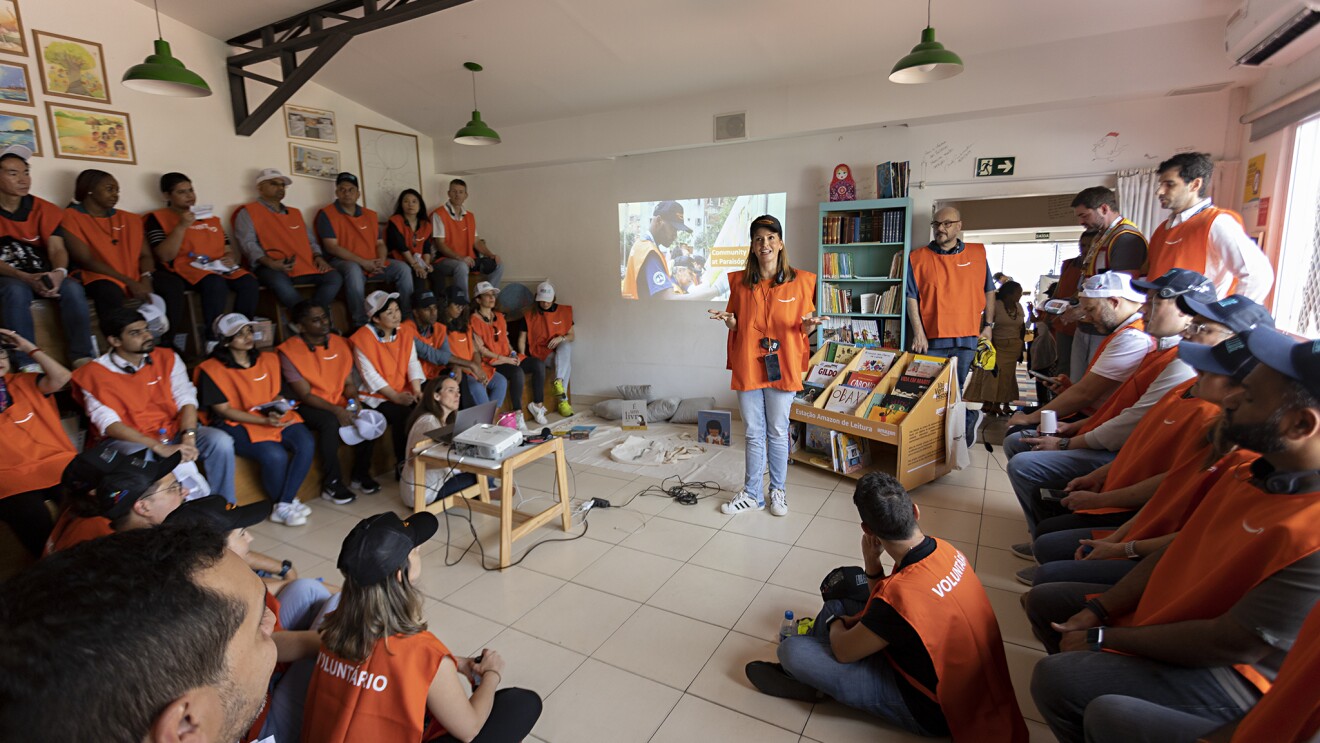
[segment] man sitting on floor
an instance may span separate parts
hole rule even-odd
[[[765,694],[813,702],[829,697],[922,735],[952,735],[954,739],[1025,743],[1029,737],[1012,689],[999,628],[987,596],[965,556],[947,542],[923,535],[918,525],[920,512],[904,488],[890,475],[874,472],[859,480],[853,499],[861,517],[862,549],[870,598],[864,602],[851,599],[826,601],[809,635],[785,637],[778,649],[779,664],[755,661],[745,668],[750,681]],[[895,569],[887,576],[880,558],[886,552],[895,562]]]

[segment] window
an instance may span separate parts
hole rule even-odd
[[[1291,179],[1288,195],[1274,299],[1277,327],[1311,337],[1320,336],[1320,117],[1315,117],[1297,125]]]

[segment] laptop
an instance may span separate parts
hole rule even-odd
[[[427,432],[426,436],[437,443],[448,444],[452,442],[453,437],[466,431],[476,425],[493,423],[499,404],[496,400],[459,410],[454,414],[453,423]]]

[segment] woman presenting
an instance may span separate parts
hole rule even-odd
[[[741,414],[746,426],[745,485],[737,497],[721,506],[721,512],[731,515],[765,508],[762,474],[769,460],[771,514],[784,517],[788,512],[785,484],[789,450],[789,412],[795,392],[800,391],[810,355],[809,336],[826,318],[814,317],[816,274],[790,268],[784,249],[780,220],[765,214],[752,222],[750,229],[751,245],[744,271],[729,273],[730,297],[725,311],[709,310],[712,319],[723,321],[728,329],[727,366],[732,372],[732,389],[737,392]]]

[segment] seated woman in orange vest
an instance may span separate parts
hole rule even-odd
[[[152,284],[154,261],[146,241],[142,218],[137,214],[115,209],[119,199],[119,184],[113,175],[103,171],[90,169],[80,172],[75,182],[74,204],[65,209],[63,223],[67,236],[67,245],[74,264],[80,267],[84,289],[101,317],[123,306],[126,300],[146,301],[153,291]]]
[[[406,458],[407,420],[421,395],[421,387],[425,379],[416,349],[414,333],[402,323],[402,314],[397,293],[377,290],[367,296],[365,310],[370,322],[357,330],[350,339],[355,351],[355,361],[362,387],[361,402],[382,414],[388,422],[396,461],[394,477],[397,481]],[[365,492],[378,492],[379,486],[364,469],[354,474],[354,486]]]
[[[747,678],[764,694],[812,702],[831,698],[923,736],[951,735],[955,741],[994,741],[998,743],[1026,743],[1029,735],[1013,692],[1000,632],[990,600],[966,557],[948,542],[924,535],[919,526],[920,511],[902,485],[890,475],[873,471],[859,481],[852,499],[860,515],[866,591],[846,589],[843,597],[826,600],[809,634],[784,637],[778,648],[779,664],[755,661],[746,665]],[[887,576],[880,558],[887,553],[896,565]]]
[[[47,501],[59,502],[61,474],[77,453],[63,428],[53,395],[67,386],[72,374],[40,348],[11,330],[0,328],[0,439],[5,443],[0,449],[0,520],[9,526],[32,557],[39,557],[53,526]],[[42,374],[17,372],[12,359],[18,353],[25,354],[41,366]]]
[[[315,231],[324,249],[331,257],[331,263],[343,277],[345,298],[354,328],[360,327],[369,321],[363,312],[367,279],[382,279],[399,294],[402,311],[406,317],[410,312],[410,303],[413,290],[413,274],[409,263],[387,258],[385,242],[378,237],[380,228],[376,211],[358,205],[360,190],[357,177],[353,173],[341,172],[336,179],[336,201],[322,208],[315,217]]]
[[[409,421],[407,451],[412,452],[417,444],[427,437],[427,433],[451,423],[454,413],[460,408],[461,400],[460,385],[456,374],[448,373],[428,380],[423,388],[421,400]],[[429,467],[426,471],[426,505],[477,484],[475,476],[446,467]],[[414,468],[410,466],[403,469],[399,493],[405,506],[411,508],[415,505]]]
[[[144,225],[147,240],[160,264],[160,270],[152,276],[155,289],[165,302],[175,348],[182,349],[189,325],[185,291],[195,291],[199,296],[208,341],[217,341],[211,336],[213,323],[224,312],[231,293],[234,312],[250,317],[256,314],[259,284],[255,276],[240,267],[238,254],[229,241],[219,218],[213,215],[199,218],[193,210],[197,199],[191,178],[181,173],[171,172],[160,176],[160,188],[167,205],[146,215]]]
[[[471,328],[471,310],[465,289],[455,286],[445,289],[445,304],[440,318],[447,330],[447,338],[451,354],[449,366],[462,375],[462,388],[463,408],[495,400],[502,402],[505,398],[508,382],[504,376],[488,372],[481,361],[483,345],[480,336]]]
[[[214,330],[220,340],[210,356],[197,367],[195,374],[199,405],[210,413],[210,425],[229,434],[233,438],[235,454],[255,460],[259,466],[264,490],[275,505],[269,520],[289,526],[300,526],[306,523],[310,508],[298,501],[296,495],[310,468],[315,452],[315,443],[311,433],[283,396],[283,385],[278,354],[256,349],[250,319],[231,312],[217,319]]]
[[[526,357],[514,351],[507,321],[504,314],[494,309],[499,292],[490,282],[482,282],[477,285],[470,320],[472,331],[481,340],[478,352],[479,360],[487,374],[493,378],[499,376],[507,380],[507,388],[520,430],[526,430],[522,399],[527,371],[531,368]],[[543,406],[539,419],[544,420]],[[544,380],[541,385],[543,401]]]
[[[422,611],[424,598],[414,585],[423,572],[419,547],[439,529],[436,516],[422,511],[403,521],[393,513],[381,513],[359,522],[345,538],[337,564],[345,578],[339,609],[327,617],[322,629],[322,644],[308,691],[301,738],[304,743],[344,743],[348,741],[481,741],[485,743],[514,743],[527,737],[541,713],[541,698],[533,691],[515,688],[497,689],[503,682],[504,661],[496,651],[486,648],[478,658],[458,658],[429,631]],[[474,691],[469,698],[460,681],[460,673],[471,681]]]
[[[157,526],[183,502],[187,490],[173,473],[183,455],[177,452],[165,458],[148,460],[140,454],[125,454],[109,442],[103,442],[76,456],[65,469],[61,479],[65,490],[65,507],[47,541],[43,556],[69,548],[86,541],[114,533]]]
[[[409,188],[399,194],[393,214],[387,222],[385,230],[385,243],[391,257],[410,266],[413,270],[417,287],[426,287],[428,278],[434,270],[434,245],[432,239],[433,226],[427,215],[428,211],[424,200],[417,190]]]
[[[571,357],[575,333],[572,306],[556,303],[556,290],[548,280],[537,286],[534,306],[524,314],[525,332],[518,334],[517,349],[527,355],[524,367],[532,377],[533,403],[528,407],[538,425],[546,425],[545,393],[546,365],[554,358],[553,392],[560,399],[556,411],[563,417],[573,416],[574,412],[568,400],[567,389],[571,373]]]

